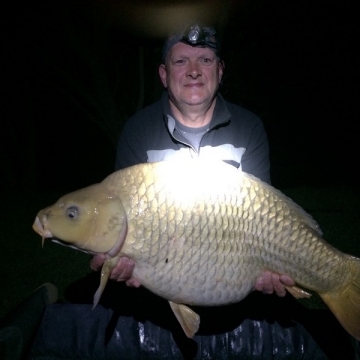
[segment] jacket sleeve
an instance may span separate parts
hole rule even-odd
[[[147,162],[147,153],[145,147],[145,141],[141,137],[141,131],[136,131],[133,121],[129,120],[125,125],[121,134],[118,142],[115,163],[115,170],[119,170],[124,168],[138,164]]]
[[[242,170],[253,175],[270,184],[271,184],[270,173],[269,146],[267,136],[263,124],[259,121],[254,127],[249,138],[247,143],[246,150],[242,158]]]

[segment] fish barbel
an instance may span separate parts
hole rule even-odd
[[[257,278],[265,271],[289,275],[298,285],[288,289],[295,297],[307,293],[299,288],[309,289],[319,294],[343,326],[351,335],[360,341],[360,259],[343,253],[324,241],[319,226],[306,212],[278,190],[254,177],[222,162],[208,162],[201,159],[182,162],[169,161],[137,165],[115,172],[99,183],[61,197],[55,204],[39,211],[32,228],[44,238],[56,238],[75,248],[94,254],[102,253],[107,255],[108,260],[103,265],[100,285],[94,297],[94,306],[98,303],[111,271],[121,256],[125,256],[135,261],[133,277],[149,290],[168,300],[177,318],[188,337],[192,337],[198,329],[200,318],[188,305],[215,306],[238,302],[251,292]]]

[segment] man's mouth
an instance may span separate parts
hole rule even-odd
[[[186,84],[185,87],[192,88],[200,88],[204,85],[201,83],[188,83],[190,84]]]

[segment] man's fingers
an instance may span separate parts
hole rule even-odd
[[[270,277],[270,272],[266,271],[264,272],[263,272],[261,276],[257,279],[254,286],[254,290],[265,292],[265,287],[268,287],[268,285]]]
[[[280,277],[278,274],[274,274],[274,272],[271,277],[272,279],[273,289],[276,294],[280,297],[284,297],[286,294],[286,289],[284,288],[284,284],[280,281]]]
[[[93,257],[90,262],[90,268],[95,271],[96,271],[100,270],[103,264],[107,258],[105,254],[98,254]]]
[[[120,257],[117,264],[112,271],[110,277],[111,279],[119,281],[129,281],[128,286],[136,287],[140,287],[139,281],[132,279],[132,274],[135,266],[135,262],[131,259],[126,257]],[[96,271],[100,270],[103,264],[107,260],[107,256],[104,254],[97,254],[91,259],[90,264],[91,269]]]
[[[121,281],[126,281],[130,279],[132,275],[133,270],[135,266],[135,262],[132,260],[126,257],[121,257],[118,262],[114,269],[112,271],[110,278],[114,280]]]
[[[295,281],[293,279],[286,275],[280,275],[280,282],[284,285],[289,286],[293,286],[295,285]]]
[[[261,291],[266,294],[271,294],[275,292],[278,296],[282,297],[286,295],[286,290],[284,286],[294,286],[295,282],[287,275],[281,275],[274,273],[269,272],[271,271],[264,271],[262,275],[257,280],[255,284],[254,289],[255,290]]]
[[[140,281],[134,278],[130,278],[130,279],[126,281],[126,285],[130,287],[134,287],[136,288],[140,287],[141,284]]]
[[[257,281],[257,284],[256,289],[263,292],[267,294],[269,294],[273,293],[273,288],[271,280],[271,274],[269,271],[265,271],[262,275]]]

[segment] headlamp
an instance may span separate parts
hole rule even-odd
[[[201,27],[198,25],[187,28],[182,37],[181,41],[190,45],[195,46],[200,46],[209,47],[216,50],[219,49],[215,37],[215,31],[213,28],[205,27]]]
[[[205,36],[204,35],[204,31],[198,26],[193,26],[195,27],[191,27],[187,34],[183,36],[183,38],[193,44],[202,43],[204,43]]]
[[[210,48],[214,51],[217,56],[219,56],[219,45],[217,41],[216,32],[213,28],[209,27],[202,27],[198,25],[192,25],[194,26],[189,26],[186,30],[170,37],[167,40],[164,44],[162,54],[162,60],[165,64],[165,59],[168,53],[172,46],[179,42],[182,42],[188,45],[195,47],[197,46],[202,47],[206,47]]]

